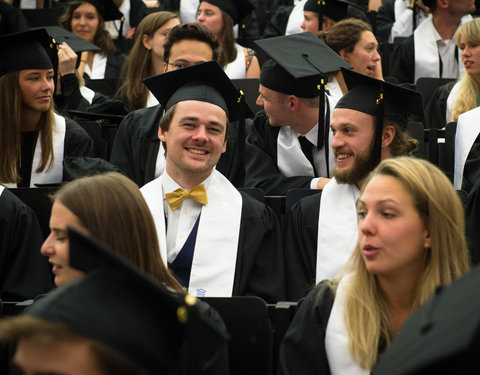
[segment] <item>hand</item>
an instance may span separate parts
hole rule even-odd
[[[317,189],[319,190],[323,190],[325,186],[331,179],[323,177],[320,177],[317,183]]]
[[[136,29],[135,27],[131,27],[127,32],[125,36],[126,39],[133,39]]]
[[[425,13],[430,13],[430,8],[425,5],[424,5],[422,0],[416,0],[415,2],[418,7]]]
[[[75,73],[75,67],[77,58],[77,54],[73,51],[67,43],[63,42],[59,47],[58,54],[58,70],[61,77],[67,74],[71,74]]]

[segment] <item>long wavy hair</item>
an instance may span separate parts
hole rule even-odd
[[[474,77],[465,72],[460,80],[460,84],[459,93],[450,110],[450,114],[452,121],[457,121],[460,114],[467,112],[477,107],[477,100],[480,87]],[[472,44],[480,44],[480,19],[476,18],[471,21],[460,26],[455,33],[455,40],[458,47],[460,47],[460,41],[462,37]]]
[[[106,30],[104,21],[101,15],[97,12],[99,22],[93,43],[98,46],[105,55],[114,52],[116,48],[114,43],[108,31]],[[67,7],[64,13],[60,16],[59,21],[59,25],[63,28],[69,31],[72,31],[71,24],[74,11],[81,5],[90,2],[84,1],[73,1],[68,3]]]
[[[222,51],[218,61],[219,65],[223,67],[232,62],[237,58],[237,51],[235,45],[235,38],[233,29],[234,23],[232,17],[222,10],[221,12],[224,26],[219,40]]]
[[[122,69],[123,73],[122,76],[125,76],[125,81],[120,90],[120,95],[124,94],[127,98],[130,105],[130,110],[134,110],[146,107],[148,99],[148,90],[142,80],[155,74],[152,68],[152,51],[146,49],[143,43],[143,36],[146,35],[151,38],[153,38],[154,33],[166,23],[172,19],[179,18],[178,14],[171,12],[162,11],[153,13],[148,15],[141,21],[136,30],[135,41],[127,59]]]
[[[21,132],[22,118],[22,97],[19,82],[19,71],[7,73],[0,77],[0,151],[0,183],[17,183],[21,182],[18,167],[21,163],[28,162],[21,159],[21,148],[22,136]],[[53,142],[54,104],[52,99],[48,110],[42,113],[37,130],[37,142],[40,142],[42,152],[40,162],[38,166],[32,166],[32,171],[35,167],[35,172],[40,172],[46,169],[48,171],[52,168],[54,159]]]
[[[465,238],[463,206],[450,181],[437,167],[425,160],[405,156],[383,160],[371,174],[364,185],[361,194],[374,176],[391,176],[399,180],[409,193],[420,216],[429,230],[432,248],[426,249],[425,264],[414,298],[413,309],[417,308],[431,296],[437,286],[450,284],[454,280],[470,270],[469,255]],[[377,361],[379,343],[382,338],[388,347],[394,336],[390,314],[386,301],[378,285],[376,276],[367,270],[358,243],[348,263],[347,269],[354,271],[353,278],[348,290],[344,313],[345,324],[349,335],[349,349],[352,356],[359,366],[365,369],[372,369]]]
[[[157,234],[152,215],[137,185],[125,176],[115,172],[109,173],[81,178],[70,182],[57,191],[52,198],[53,202],[61,203],[77,216],[81,224],[92,234],[166,286],[181,293],[183,289],[166,267],[161,257]]]

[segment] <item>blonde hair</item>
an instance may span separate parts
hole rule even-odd
[[[65,185],[53,195],[53,201],[61,203],[77,216],[81,224],[92,234],[156,279],[172,289],[183,293],[183,289],[166,267],[161,257],[157,234],[152,215],[137,185],[125,176],[115,172],[110,172],[105,174],[86,177],[72,181]]]
[[[372,178],[380,175],[393,177],[400,181],[411,195],[415,206],[420,216],[429,230],[431,241],[431,248],[426,250],[425,268],[418,284],[412,308],[416,308],[426,301],[438,285],[447,285],[470,270],[469,255],[465,238],[464,215],[461,201],[448,178],[434,165],[424,160],[406,156],[383,160],[370,175],[363,187],[361,195]],[[388,348],[393,337],[392,324],[386,301],[377,283],[376,276],[368,272],[358,243],[349,261],[349,266],[355,271],[347,295],[344,313],[345,324],[349,335],[349,349],[352,356],[359,366],[365,369],[372,369],[377,361],[379,343],[382,338]]]
[[[7,73],[0,77],[0,148],[1,152],[0,161],[0,183],[17,183],[22,181],[18,169],[18,164],[23,162],[30,163],[29,159],[25,161],[21,160],[21,148],[22,136],[21,132],[22,118],[22,96],[19,83],[19,71]],[[48,171],[52,168],[54,156],[53,145],[53,140],[54,104],[52,98],[48,111],[42,112],[37,130],[42,151],[39,166],[32,166],[32,170],[36,167],[36,172],[40,172],[46,169]]]
[[[450,114],[452,121],[457,121],[460,114],[467,112],[477,107],[477,101],[478,93],[480,88],[478,83],[472,76],[465,72],[462,76],[459,82],[459,94],[455,99],[451,109],[450,110]],[[480,19],[476,18],[471,21],[460,26],[455,33],[455,40],[458,47],[460,47],[460,41],[463,36],[469,43],[480,44]]]

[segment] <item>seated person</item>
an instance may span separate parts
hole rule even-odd
[[[80,178],[63,185],[52,197],[53,202],[50,219],[51,233],[41,247],[41,253],[48,258],[53,267],[54,281],[57,286],[65,285],[81,276],[83,273],[69,266],[69,241],[67,233],[67,226],[75,228],[85,233],[92,234],[170,289],[181,293],[183,289],[166,268],[160,256],[160,251],[154,223],[149,210],[138,188],[132,181],[118,173],[109,173]]]
[[[136,182],[138,186],[142,186],[163,174],[165,166],[165,151],[158,137],[158,124],[164,113],[164,108],[160,105],[133,111],[123,120],[117,132],[111,154],[110,161],[121,169],[123,173]],[[177,25],[169,32],[164,45],[164,72],[171,71],[199,63],[219,59],[219,43],[215,36],[204,26],[198,23]],[[243,186],[244,180],[244,167],[239,148],[239,140],[238,136],[240,124],[232,122],[232,130],[229,135],[227,151],[221,157],[216,169],[227,177],[237,187]]]
[[[453,38],[456,30],[460,25],[472,20],[471,13],[476,9],[473,1],[443,3],[442,0],[423,0],[424,5],[428,6],[433,15],[417,27],[413,34],[400,44],[394,51],[391,61],[390,75],[398,79],[399,83],[415,83],[420,77],[459,78],[463,72],[463,66]]]
[[[138,26],[135,36],[135,41],[127,59],[122,69],[124,73],[125,79],[117,94],[125,102],[125,106],[131,111],[147,107],[151,107],[159,103],[143,83],[143,79],[159,74],[164,73],[164,43],[167,35],[172,28],[181,23],[177,14],[170,12],[155,12],[145,17]]]
[[[105,21],[113,20],[122,18],[123,14],[119,11],[113,0],[81,0],[82,1],[69,1],[65,12],[60,18],[59,23],[61,27],[94,44],[101,48],[101,52],[94,52],[90,51],[82,53],[79,69],[80,73],[87,79],[118,79],[120,76],[120,72],[126,56],[117,51],[114,43],[109,33],[105,28]]]
[[[259,187],[268,195],[285,195],[287,191],[293,188],[322,189],[327,181],[334,164],[333,155],[328,152],[331,139],[331,133],[329,127],[331,112],[336,102],[333,98],[325,93],[326,74],[334,72],[349,65],[310,32],[294,35],[262,40],[255,43],[271,57],[263,66],[260,81],[259,93],[257,104],[265,108],[255,116],[253,125],[247,136],[246,187]]]
[[[44,29],[1,36],[2,54],[0,58],[0,123],[4,125],[0,127],[0,181],[10,187],[33,187],[37,184],[59,183],[63,181],[63,159],[69,156],[93,156],[93,143],[89,136],[78,124],[55,113],[53,100],[55,76],[54,68],[58,60],[56,46]]]
[[[0,36],[3,35],[29,30],[28,25],[26,20],[22,12],[17,8],[7,2],[0,1]]]
[[[356,201],[366,178],[376,164],[387,158],[406,155],[415,149],[417,142],[406,133],[406,126],[410,116],[423,117],[423,111],[420,93],[375,79],[343,68],[343,74],[350,91],[342,97],[333,111],[332,121],[330,125],[334,136],[331,144],[336,164],[332,179],[325,187],[322,193],[301,199],[293,208],[287,219],[287,227],[285,235],[285,250],[288,299],[296,301],[302,297],[317,283],[325,279],[334,277],[346,262],[353,250],[357,237],[357,218],[355,212]],[[383,100],[379,101],[381,89],[383,94]]]
[[[341,21],[335,24],[329,31],[319,33],[320,39],[352,66],[354,71],[378,79],[383,80],[383,75],[381,61],[381,57],[378,51],[378,43],[369,25],[362,20],[349,18]],[[331,95],[338,100],[348,91],[341,72],[337,72],[334,76],[329,77],[328,86]]]
[[[280,228],[273,210],[244,193],[240,193],[215,167],[222,153],[226,150],[229,121],[234,121],[242,115],[242,93],[236,89],[217,63],[212,61],[149,78],[144,82],[167,111],[160,121],[159,138],[164,143],[166,162],[165,170],[160,177],[143,186],[141,190],[155,220],[162,256],[182,285],[187,288],[190,294],[201,296],[237,296],[250,295],[259,296],[269,303],[274,303],[284,298],[283,248],[280,239]]]
[[[477,69],[477,64],[480,64],[480,55],[478,55],[480,38],[480,19],[475,19],[462,25],[458,28],[455,34],[455,40],[460,52],[461,59],[465,70],[461,78],[456,82],[452,82],[440,87],[436,90],[427,104],[425,109],[426,123],[426,128],[443,128],[447,124],[451,122],[456,122],[461,114],[470,111],[478,106],[480,83],[480,69]]]
[[[369,374],[375,367],[376,363],[395,337],[410,314],[430,297],[439,285],[447,285],[470,270],[469,256],[464,233],[464,214],[461,201],[447,177],[436,167],[425,160],[408,157],[384,159],[366,180],[356,205],[358,220],[358,240],[347,266],[339,278],[320,282],[302,302],[284,338],[279,355],[279,374]]]
[[[331,29],[335,23],[347,18],[359,18],[368,23],[368,20],[363,9],[359,7],[355,4],[344,0],[327,0],[323,1],[313,0],[308,0],[304,6],[304,18],[301,27],[304,32],[311,32],[315,34],[319,31],[327,31]]]
[[[36,297],[41,294],[48,292],[53,286],[48,261],[39,255],[39,250],[43,241],[43,236],[35,213],[16,196],[7,189],[0,185],[0,297],[1,301],[19,302]]]
[[[226,342],[227,333],[221,319],[207,304],[197,300],[192,296],[172,292],[143,272],[134,265],[107,248],[100,241],[83,237],[77,232],[70,230],[67,235],[70,240],[71,259],[70,266],[86,273],[82,278],[57,289],[38,300],[23,314],[0,322],[0,341],[17,342],[12,364],[14,372],[25,374],[62,374],[69,375],[82,374],[109,375],[134,374],[141,375],[193,373],[198,374],[221,374],[228,373]]]

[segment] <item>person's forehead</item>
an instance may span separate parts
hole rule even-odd
[[[209,44],[205,42],[193,39],[183,39],[173,44],[170,50],[170,60],[183,59],[193,59],[197,62],[209,61],[213,59],[213,51]]]
[[[223,123],[227,120],[227,115],[225,111],[219,106],[215,104],[209,102],[198,100],[185,100],[177,103],[176,106],[175,117],[179,118],[184,117],[193,117],[198,118],[205,115],[217,117],[219,121]]]
[[[373,126],[374,122],[374,116],[356,110],[345,108],[335,108],[332,114],[332,118],[331,125],[334,126],[340,126],[346,124],[362,126],[368,127],[369,126]]]

